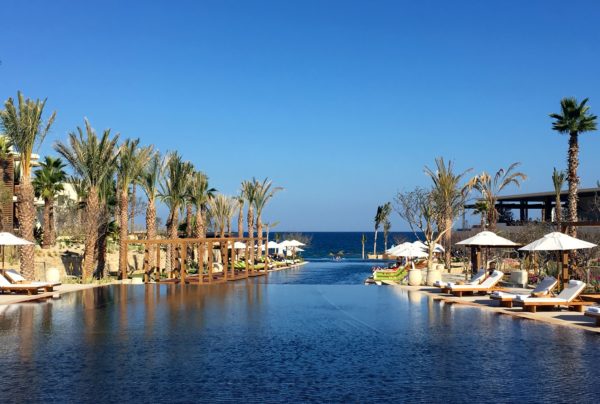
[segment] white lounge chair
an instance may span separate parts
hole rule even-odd
[[[11,283],[17,284],[21,283],[34,284],[40,285],[40,288],[44,288],[48,286],[56,287],[62,284],[59,282],[55,283],[35,281],[30,281],[23,277],[20,273],[13,269],[7,269],[3,271],[5,276]]]
[[[518,296],[514,299],[513,303],[517,305],[522,306],[524,310],[535,313],[538,306],[546,306],[559,307],[564,306],[575,309],[580,312],[583,312],[583,306],[592,304],[592,302],[585,302],[581,300],[579,296],[584,290],[586,285],[584,282],[575,280],[570,280],[562,292],[555,297],[524,297]]]
[[[504,274],[500,271],[494,270],[491,275],[484,279],[480,284],[476,285],[450,285],[448,289],[450,293],[456,296],[461,297],[465,293],[477,293],[482,292],[489,293],[495,289],[502,278]]]
[[[42,287],[38,286],[40,285],[22,283],[14,284],[10,282],[2,275],[0,275],[0,292],[24,292],[30,295],[33,294],[37,294]],[[43,288],[47,291],[51,291],[52,286],[49,286],[50,290]]]
[[[470,285],[477,285],[481,283],[484,279],[487,271],[484,269],[479,269],[477,273],[473,275],[471,279],[463,284]],[[445,282],[441,280],[434,282],[433,286],[437,287],[442,289],[442,292],[447,292],[447,289],[452,285],[456,285],[456,282]]]
[[[550,294],[552,290],[556,287],[558,282],[556,278],[549,276],[543,279],[529,294],[515,294],[502,291],[494,291],[490,296],[491,299],[499,301],[500,306],[505,307],[512,308],[514,299],[518,297],[524,298],[531,297],[545,297]]]

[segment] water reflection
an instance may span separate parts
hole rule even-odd
[[[456,309],[417,291],[349,285],[270,284],[252,280],[213,286],[187,285],[110,286],[66,295],[60,301],[0,307],[0,368],[12,376],[10,384],[0,382],[4,394],[31,400],[77,401],[89,396],[90,386],[111,386],[94,390],[94,401],[152,400],[169,401],[176,395],[180,401],[214,400],[293,401],[369,401],[378,400],[453,401],[468,391],[472,401],[544,401],[558,397],[568,388],[572,398],[586,402],[596,397],[600,388],[589,382],[600,376],[596,363],[600,360],[598,350],[589,348],[598,342],[596,336],[574,330],[508,318],[468,307]],[[544,379],[544,390],[535,387]]]

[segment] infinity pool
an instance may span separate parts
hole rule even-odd
[[[459,402],[596,402],[600,389],[600,339],[594,334],[502,316],[467,307],[453,307],[436,302],[424,294],[387,287],[369,287],[361,285],[290,282],[293,273],[280,273],[261,279],[208,287],[167,285],[155,286],[110,286],[64,295],[62,299],[44,303],[0,306],[0,401],[5,402],[37,401],[80,402],[189,402],[193,401],[304,402],[309,401],[358,402],[382,401]],[[319,262],[295,271],[358,271]]]

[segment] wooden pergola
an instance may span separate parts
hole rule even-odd
[[[250,277],[266,275],[268,267],[268,257],[265,261],[263,268],[257,268],[252,258],[255,239],[234,237],[219,237],[217,238],[187,238],[143,240],[126,240],[125,245],[142,245],[144,249],[143,262],[144,282],[148,284],[152,275],[157,282],[172,282],[206,284],[222,283]],[[168,278],[161,281],[160,276],[163,272],[161,266],[161,251],[164,246],[167,250],[166,254],[170,262]],[[222,271],[214,271],[216,254],[221,258]],[[198,273],[194,275],[189,274],[189,268],[192,264],[196,266]],[[234,249],[235,243],[244,243],[246,247],[241,249]],[[119,268],[119,272],[123,274],[127,272],[127,268]],[[238,262],[244,262],[243,268],[240,264],[236,268]],[[155,259],[151,266],[152,255]],[[257,254],[260,255],[260,245]],[[128,254],[128,249],[122,253]],[[169,263],[165,261],[165,267]]]

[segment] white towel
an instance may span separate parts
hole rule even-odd
[[[592,313],[596,313],[600,314],[600,306],[591,306],[586,309],[586,311]]]

